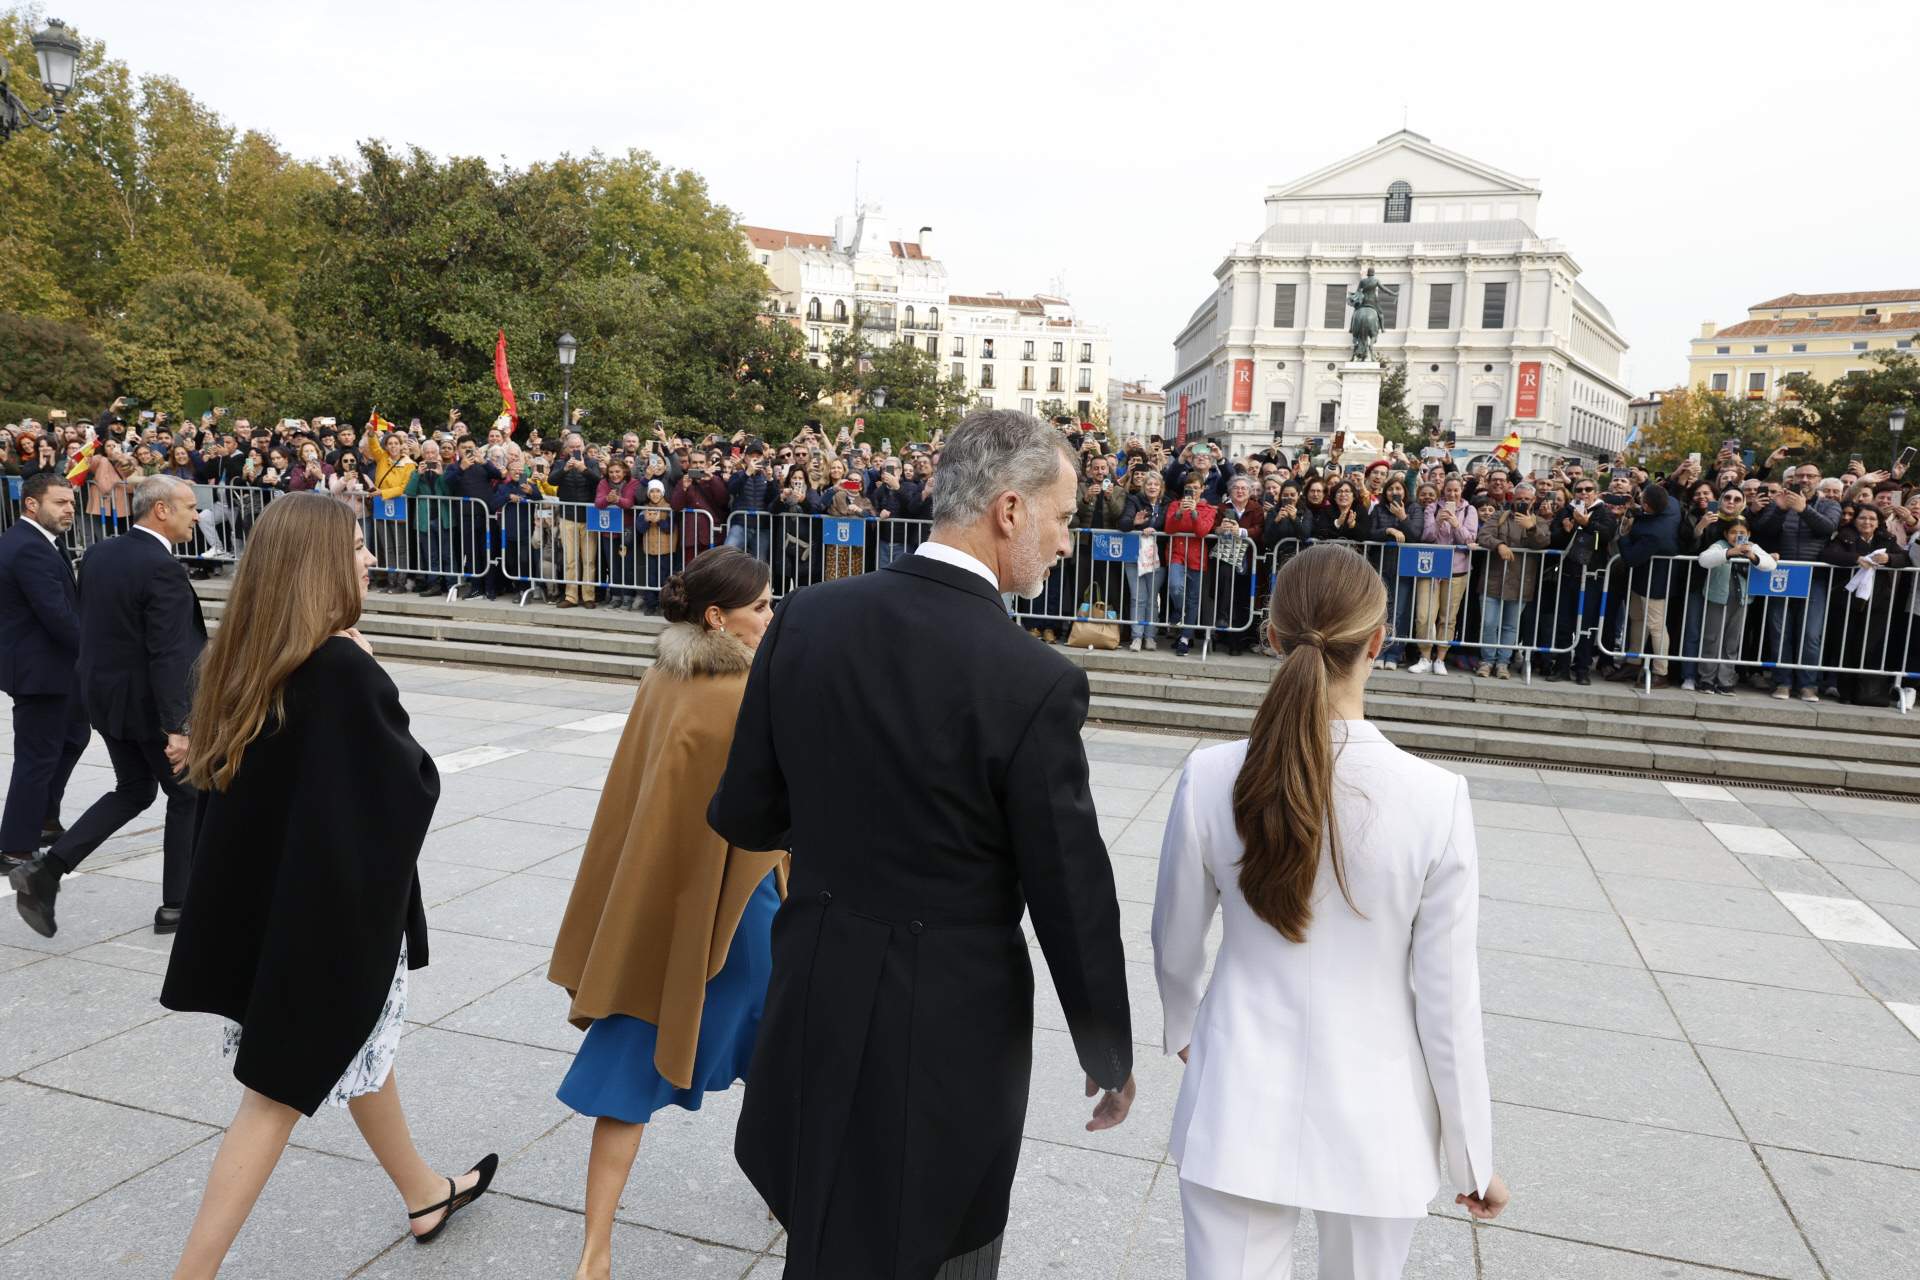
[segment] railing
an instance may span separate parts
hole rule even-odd
[[[484,584],[497,561],[500,529],[486,501],[472,497],[417,494],[411,497],[368,498],[362,519],[364,540],[379,562],[372,572],[373,580],[395,590],[410,585],[421,594],[448,593],[450,598],[463,582]]]

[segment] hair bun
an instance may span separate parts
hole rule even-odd
[[[669,578],[660,591],[659,602],[663,617],[670,623],[687,621],[691,613],[684,573],[675,573]]]

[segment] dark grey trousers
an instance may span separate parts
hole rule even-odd
[[[935,1274],[934,1280],[997,1280],[1004,1235],[969,1253],[954,1257],[945,1262]]]

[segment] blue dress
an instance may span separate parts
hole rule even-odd
[[[723,1091],[748,1074],[771,971],[770,930],[781,901],[774,873],[769,873],[750,897],[733,936],[724,966],[706,985],[690,1089],[679,1089],[661,1076],[654,1063],[658,1031],[654,1023],[618,1013],[594,1020],[557,1094],[560,1101],[579,1114],[645,1124],[658,1109],[671,1104],[693,1112],[700,1109],[706,1092]]]

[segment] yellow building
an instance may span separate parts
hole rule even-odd
[[[1721,329],[1713,322],[1702,323],[1700,336],[1691,341],[1689,384],[1715,392],[1758,399],[1776,399],[1781,379],[1791,373],[1803,373],[1827,383],[1870,368],[1868,353],[1883,349],[1912,350],[1920,333],[1920,288],[1847,293],[1787,294],[1751,306],[1748,319]]]

